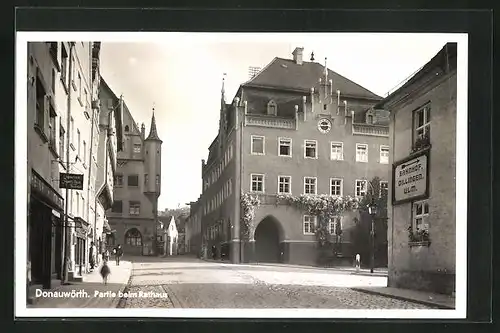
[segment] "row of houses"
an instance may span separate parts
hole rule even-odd
[[[120,99],[114,98],[112,108],[105,110],[101,108],[99,89],[102,81],[100,74],[100,42],[38,42],[28,44],[27,82],[28,170],[27,203],[28,207],[27,250],[28,284],[31,288],[50,288],[57,284],[77,277],[88,272],[90,258],[95,256],[102,249],[103,235],[110,230],[107,221],[106,211],[113,203],[113,175],[116,170],[116,154],[121,149],[122,121]]]
[[[190,215],[186,228],[186,246],[189,252],[207,256],[207,250],[215,246],[221,256],[235,263],[255,261],[315,265],[318,253],[317,217],[289,203],[324,194],[362,199],[375,188],[387,190],[386,251],[390,286],[453,293],[455,286],[455,198],[456,44],[448,43],[436,56],[402,86],[384,99],[328,68],[326,64],[304,61],[302,48],[295,48],[291,59],[275,58],[257,74],[241,85],[231,103],[226,103],[223,84],[218,134],[209,147],[208,159],[201,162],[201,195],[190,207]],[[349,230],[370,217],[354,209],[330,221],[329,231],[340,245],[339,254],[351,263],[357,251],[352,245]],[[371,179],[379,178],[380,184],[372,184]],[[288,201],[280,200],[287,194]]]
[[[153,113],[149,137],[145,138],[145,125],[138,129],[123,98],[117,96],[100,75],[100,42],[28,42],[27,84],[28,168],[27,204],[28,208],[27,227],[27,282],[28,298],[37,288],[52,288],[69,280],[79,280],[98,264],[103,252],[119,244],[129,253],[153,254],[157,224],[157,204],[161,186],[161,142],[159,138]],[[127,211],[119,209],[127,201]],[[123,190],[124,178],[128,187]]]

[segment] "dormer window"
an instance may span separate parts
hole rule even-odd
[[[373,110],[372,112],[371,110],[367,112],[365,118],[366,116],[365,120],[367,124],[374,124],[374,117]]]
[[[277,114],[277,107],[276,103],[272,100],[268,102],[267,109],[267,113],[268,115],[272,115],[276,116]]]
[[[129,132],[129,127],[127,124],[125,127],[125,132]]]

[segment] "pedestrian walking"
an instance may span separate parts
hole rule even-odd
[[[104,263],[105,262],[107,262],[109,260],[110,254],[108,249],[106,249],[103,253],[102,255]]]
[[[212,247],[212,257],[214,261],[216,258],[216,247],[214,244]]]
[[[118,245],[113,251],[113,252],[115,256],[115,260],[117,267],[120,263],[120,259],[123,254],[123,251],[120,244],[118,244]]]
[[[110,273],[111,273],[110,270],[109,266],[107,265],[107,261],[104,261],[100,271],[100,273],[103,279],[104,284],[107,284],[107,280]]]
[[[358,254],[360,253],[356,254],[355,260],[356,272],[359,272],[360,268],[360,254]]]
[[[93,271],[95,267],[95,263],[94,248],[94,242],[91,242],[91,245],[89,251],[89,262],[91,270]]]

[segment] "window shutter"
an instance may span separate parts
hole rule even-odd
[[[49,131],[50,131],[49,127],[50,115],[50,96],[46,95],[44,96],[43,107],[44,120],[43,129],[44,133],[49,137],[50,135]]]

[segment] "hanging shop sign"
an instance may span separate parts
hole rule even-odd
[[[83,174],[60,173],[60,183],[59,187],[62,188],[79,190],[83,190],[83,178],[84,178]]]
[[[415,200],[424,199],[429,197],[429,149],[416,155],[413,155],[403,160],[397,162],[393,164],[393,177],[392,202],[395,205]]]

